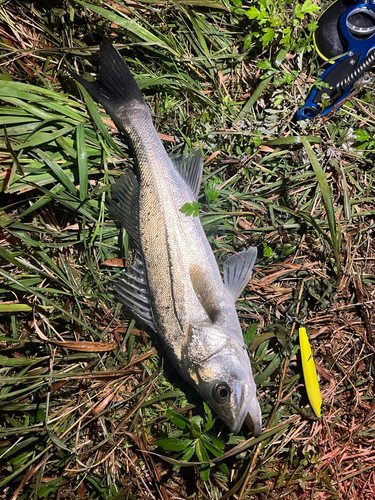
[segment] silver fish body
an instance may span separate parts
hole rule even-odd
[[[76,75],[74,76],[106,110],[119,128],[127,137],[135,155],[137,176],[129,168],[112,188],[112,200],[108,200],[109,209],[134,239],[137,249],[135,261],[114,286],[118,297],[137,317],[158,333],[168,356],[183,378],[193,385],[233,432],[237,433],[246,419],[256,436],[261,433],[261,415],[251,368],[235,306],[235,302],[250,278],[257,251],[253,248],[230,257],[224,264],[224,284],[213,253],[198,217],[187,216],[180,210],[182,206],[195,200],[199,189],[203,168],[202,157],[197,154],[174,160],[168,156],[153,125],[151,114],[138,86],[121,56],[109,42],[104,40],[101,46],[101,74],[95,82],[89,82]]]

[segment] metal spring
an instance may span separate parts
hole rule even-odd
[[[365,58],[360,65],[356,67],[352,72],[339,82],[336,86],[337,91],[341,93],[344,90],[355,81],[360,77],[372,66],[375,61],[375,49],[372,49],[371,51]]]

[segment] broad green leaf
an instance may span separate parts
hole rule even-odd
[[[305,14],[310,14],[321,11],[320,10],[320,8],[319,4],[313,3],[312,0],[305,0],[301,8],[301,12],[302,12]]]
[[[267,28],[265,31],[265,33],[261,38],[261,39],[263,43],[263,48],[265,48],[273,39],[275,35],[275,30],[271,28]]]
[[[210,408],[206,402],[204,402],[204,409],[207,416],[207,421],[204,427],[203,432],[205,433],[211,430],[216,420],[216,418],[212,418],[212,413]]]
[[[211,453],[216,457],[218,457],[222,455],[223,454],[224,443],[222,443],[223,445],[223,447],[221,448],[216,447],[209,439],[206,435],[202,434],[201,438],[200,438],[204,447]]]
[[[171,410],[167,410],[167,415],[170,420],[180,429],[185,430],[186,426],[190,424],[190,421],[182,415],[176,413]]]
[[[207,481],[209,479],[210,473],[210,466],[208,462],[209,462],[209,457],[206,449],[203,443],[200,439],[197,439],[195,447],[195,451],[200,462],[207,463],[207,465],[200,465],[199,469],[200,473],[200,476],[203,481]]]
[[[250,19],[261,19],[263,15],[262,14],[259,9],[254,6],[247,10],[246,12],[246,16]]]
[[[197,439],[196,442],[196,453],[199,460],[199,461],[204,463],[209,462],[210,459],[204,444],[203,443],[201,439]]]
[[[224,441],[213,433],[209,433],[209,438],[212,442],[213,446],[220,450],[224,450],[225,449],[225,445]]]
[[[190,419],[190,423],[192,435],[196,438],[200,436],[202,432],[202,428],[201,427],[203,420],[201,416],[199,415],[195,415]]]
[[[244,338],[246,346],[250,346],[250,345],[254,340],[257,335],[257,333],[259,325],[258,323],[254,323],[248,328],[244,334]]]
[[[180,211],[184,214],[189,217],[190,216],[196,217],[199,216],[199,203],[196,201],[191,202],[193,203],[185,203],[180,209]]]
[[[62,477],[58,477],[47,482],[43,482],[38,490],[38,498],[51,498],[50,494],[56,494],[61,486],[64,480],[64,478]]]
[[[186,448],[181,457],[181,462],[182,462],[186,465],[194,454],[195,453],[195,449],[194,442],[190,447]],[[173,466],[173,470],[176,470],[181,466],[176,464]]]
[[[164,438],[157,441],[153,442],[153,445],[156,446],[160,447],[167,451],[182,451],[184,450],[192,444],[193,440],[194,439],[183,438],[185,439],[169,438]]]
[[[8,457],[16,455],[21,450],[31,445],[36,443],[39,439],[39,437],[34,436],[32,437],[28,437],[23,439],[19,442],[15,444],[12,446],[2,447],[1,449],[2,459],[7,459]]]
[[[11,462],[14,469],[16,470],[20,469],[25,462],[30,458],[31,458],[34,452],[32,451],[24,451],[26,452],[22,452],[18,455],[11,458],[10,461]]]

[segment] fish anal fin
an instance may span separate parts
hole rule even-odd
[[[181,155],[171,156],[171,159],[176,169],[180,175],[186,183],[190,188],[196,200],[197,199],[201,183],[203,172],[203,159],[199,149],[192,153],[186,154]]]
[[[238,299],[251,277],[252,271],[257,255],[257,247],[252,247],[248,249],[233,255],[226,260],[223,265],[224,279],[225,286],[232,296],[235,301]]]
[[[139,246],[139,187],[138,182],[134,173],[131,169],[125,169],[124,174],[119,177],[115,184],[111,185],[111,191],[113,199],[106,197],[106,204],[112,216],[120,222],[133,239],[135,243]]]
[[[221,315],[221,309],[219,305],[215,288],[213,281],[201,267],[193,264],[189,268],[191,281],[197,297],[212,323],[216,323]]]

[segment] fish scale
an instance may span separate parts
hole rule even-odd
[[[261,411],[256,395],[256,388],[235,305],[236,301],[249,280],[256,255],[256,249],[252,248],[231,256],[224,264],[224,282],[199,218],[185,215],[180,208],[196,200],[203,169],[203,161],[199,152],[183,157],[171,159],[165,150],[154,127],[149,109],[138,86],[121,56],[109,42],[104,40],[101,46],[101,70],[96,81],[90,82],[77,75],[73,75],[107,111],[120,131],[124,133],[134,153],[136,175],[128,168],[112,189],[112,199],[107,200],[108,208],[130,234],[137,248],[135,260],[113,287],[119,300],[142,322],[154,330],[161,339],[168,357],[184,379],[194,386],[233,432],[238,432],[245,420],[256,436],[261,433]]]

